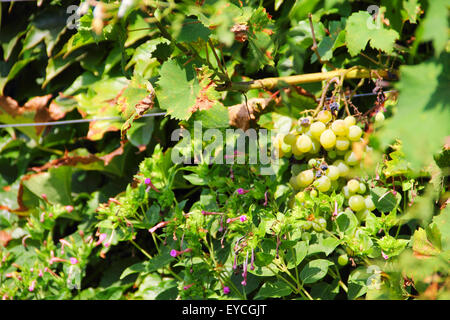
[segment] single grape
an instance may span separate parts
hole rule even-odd
[[[339,169],[340,175],[341,177],[345,177],[349,174],[350,170],[350,169],[344,161],[339,159],[340,160],[336,160],[333,164],[335,166]]]
[[[310,127],[310,131],[313,138],[319,139],[322,133],[322,132],[326,130],[326,127],[324,123],[319,121],[315,121],[317,122],[312,123]]]
[[[297,177],[297,182],[300,187],[305,187],[309,185],[313,182],[314,178],[314,173],[312,169],[310,169],[308,170],[302,171]]]
[[[349,140],[354,142],[359,141],[361,137],[363,132],[361,128],[358,126],[354,125],[349,127],[349,131],[347,137],[348,135]]]
[[[310,151],[308,152],[312,154],[313,154],[313,155],[318,153],[319,152],[321,147],[320,142],[313,138],[312,140],[311,138],[312,143],[312,147]]]
[[[311,168],[316,166],[317,164],[317,160],[313,158],[311,158],[308,162],[308,166]]]
[[[311,229],[312,225],[313,225],[312,221],[306,221],[305,223],[301,225],[301,228],[306,231],[310,229]],[[302,234],[302,238],[303,240],[303,236]]]
[[[337,261],[340,266],[344,266],[348,264],[349,258],[348,260],[348,256],[347,254],[343,254],[339,256]]]
[[[345,155],[344,159],[347,164],[351,166],[354,166],[358,164],[359,163],[359,159],[357,158],[355,153],[353,151],[349,150]]]
[[[384,116],[383,112],[379,111],[375,116],[375,122],[377,123],[381,123],[385,120],[385,116]]]
[[[297,193],[295,197],[295,199],[299,201],[300,203],[304,202],[305,198],[305,193],[302,191],[301,191]]]
[[[327,129],[321,134],[320,138],[320,142],[322,146],[326,149],[330,149],[334,147],[336,143],[336,137],[333,131],[329,129]]]
[[[297,176],[292,176],[289,181],[289,183],[292,187],[295,190],[299,190],[301,188],[298,183],[297,180],[298,182]]]
[[[348,149],[350,145],[350,141],[346,138],[344,137],[340,137],[339,135],[336,140],[336,149],[342,151],[344,151]]]
[[[308,152],[311,150],[312,146],[312,142],[310,137],[304,134],[302,134],[297,138],[296,145],[299,150],[304,153]]]
[[[363,194],[365,193],[367,189],[365,184],[361,182],[360,181],[359,187],[359,189],[358,193]]]
[[[317,190],[313,189],[310,191],[310,197],[313,198],[317,197]]]
[[[348,181],[347,184],[349,192],[353,193],[357,193],[359,191],[360,185],[359,181],[355,179],[352,179]]]
[[[290,134],[285,135],[283,140],[284,142],[285,143],[289,145],[293,145],[296,141],[297,136],[292,133],[288,133]]]
[[[365,204],[366,208],[370,211],[372,211],[376,209],[376,207],[373,201],[371,196],[367,196],[366,198],[365,196]]]
[[[326,229],[327,223],[325,219],[324,218],[320,218],[315,221],[314,221],[312,225],[313,229],[317,232],[321,232]]]
[[[328,192],[331,187],[331,181],[328,177],[324,175],[319,178],[314,182],[314,186],[321,192]]]
[[[352,126],[356,124],[356,119],[352,116],[347,116],[344,120],[344,121],[346,125],[346,126],[350,128]]]
[[[332,115],[330,111],[327,110],[323,110],[319,112],[316,118],[317,118],[317,120],[324,123],[328,123],[332,118]]]
[[[342,192],[345,198],[345,199],[349,199],[351,195],[347,185],[346,185],[342,188]]]
[[[331,159],[335,159],[337,155],[336,152],[337,151],[331,150],[328,152],[328,157]]]
[[[338,167],[334,165],[329,165],[326,174],[329,178],[330,180],[334,181],[338,179],[340,175],[340,172]]]
[[[365,203],[365,199],[360,195],[354,195],[349,198],[349,205],[352,210],[356,212],[359,211],[363,210],[366,208]]]
[[[363,210],[356,212],[356,216],[360,222],[365,221],[367,217],[370,212],[368,209],[364,209],[366,210]]]
[[[297,145],[295,142],[291,147],[292,152],[296,158],[298,157],[302,157],[299,160],[304,157],[304,154],[300,151],[302,150],[298,149]]]
[[[287,144],[283,142],[281,145],[281,151],[285,154],[289,154],[291,151],[291,145]]]
[[[346,136],[348,132],[348,128],[344,121],[339,119],[337,120],[335,120],[331,125],[331,130],[338,136]]]

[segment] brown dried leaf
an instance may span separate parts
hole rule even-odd
[[[250,126],[250,120],[255,120],[258,114],[267,107],[272,98],[253,98],[249,99],[247,105],[245,102],[240,104],[234,105],[228,108],[229,115],[230,121],[230,125],[234,126],[243,130],[247,130]]]
[[[6,247],[10,240],[11,241],[12,239],[11,234],[5,231],[1,230],[0,231],[0,246]]]

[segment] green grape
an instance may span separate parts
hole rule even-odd
[[[349,258],[348,260],[348,256],[347,254],[343,254],[339,256],[337,261],[340,266],[344,266],[348,264]]]
[[[361,182],[360,181],[359,187],[359,189],[358,193],[363,194],[365,193],[367,189],[365,184]]]
[[[301,228],[306,231],[311,229],[312,225],[313,225],[312,221],[306,221],[305,223],[301,225]],[[306,238],[306,234],[304,234],[302,235],[302,239],[305,240],[307,239],[303,239],[303,235],[305,235]]]
[[[323,110],[319,112],[316,118],[321,122],[326,123],[330,121],[332,119],[332,115],[330,111],[328,110]]]
[[[281,145],[281,151],[285,154],[287,154],[291,152],[291,145],[288,144],[283,142]]]
[[[317,165],[319,164],[316,162],[319,162],[315,159],[313,158],[308,161],[308,166],[311,168],[316,166]]]
[[[310,153],[314,155],[315,154],[317,154],[320,150],[321,147],[320,142],[313,138],[311,141],[312,141],[312,147],[310,151]]]
[[[359,191],[360,185],[359,181],[355,180],[357,179],[352,179],[347,182],[347,186],[350,193],[357,193]]]
[[[306,170],[301,172],[297,177],[297,182],[300,187],[305,187],[309,185],[313,182],[314,178],[314,173],[312,169],[308,170]]]
[[[299,190],[301,188],[298,183],[297,180],[298,180],[296,176],[292,176],[289,181],[289,183],[292,187],[295,190]]]
[[[331,181],[328,176],[323,175],[314,182],[314,186],[321,192],[328,192],[331,187]]]
[[[363,210],[356,212],[356,216],[360,222],[361,222],[366,220],[367,216],[370,212],[368,209],[364,209],[366,210]]]
[[[326,127],[324,123],[319,121],[315,121],[317,122],[312,123],[310,127],[310,131],[313,138],[319,139],[321,135],[326,129]]]
[[[349,140],[354,142],[359,141],[359,140],[361,137],[363,132],[361,128],[359,126],[353,125],[349,127],[348,136]]]
[[[366,198],[365,196],[365,204],[366,208],[370,211],[372,211],[376,209],[376,207],[373,201],[371,196],[367,196]]]
[[[292,153],[297,157],[302,157],[299,160],[303,158],[304,155],[297,146],[297,143],[294,143],[291,147]]]
[[[328,157],[331,159],[335,159],[337,156],[336,151],[332,150],[331,149],[328,153]]]
[[[314,221],[312,225],[313,229],[317,232],[321,232],[326,229],[327,223],[325,219],[324,218],[320,218],[315,221]]]
[[[344,121],[345,120],[335,120],[331,125],[331,130],[338,136],[346,136],[348,133],[348,128]]]
[[[317,190],[313,189],[310,191],[310,197],[313,198],[317,197]]]
[[[346,185],[342,188],[342,192],[345,198],[345,199],[349,199],[351,195],[347,185]]]
[[[346,125],[346,126],[350,128],[352,126],[356,124],[356,119],[352,116],[347,116],[344,120],[344,121]]]
[[[335,181],[339,178],[340,174],[339,168],[337,166],[331,165],[327,168],[326,174],[330,180]]]
[[[336,143],[336,137],[333,131],[329,129],[327,129],[321,134],[320,138],[320,142],[322,146],[326,149],[330,149],[334,147]]]
[[[350,142],[347,138],[343,137],[337,137],[336,140],[336,149],[340,151],[344,151],[348,149],[350,145]]]
[[[350,170],[346,163],[342,160],[338,159],[340,160],[336,160],[333,164],[334,166],[338,167],[339,171],[340,171],[340,175],[341,177],[345,177],[349,174]]]
[[[290,134],[285,135],[283,140],[285,144],[291,145],[295,144],[297,136],[292,133],[288,133]]]
[[[385,120],[385,116],[384,116],[383,112],[379,111],[375,116],[375,121],[376,123],[380,123],[384,121]]]
[[[297,193],[295,197],[295,199],[299,201],[300,203],[304,202],[305,198],[305,193],[302,191],[301,191]]]
[[[365,203],[365,199],[360,195],[354,195],[349,198],[349,205],[352,210],[356,212],[359,211],[363,210],[366,208]]]
[[[308,135],[302,134],[297,138],[296,145],[298,149],[299,150],[304,153],[308,152],[310,151],[312,147],[312,143],[311,139]]]
[[[359,162],[359,161],[356,156],[356,155],[353,151],[349,150],[345,155],[344,159],[345,161],[348,165],[353,166],[357,165]]]

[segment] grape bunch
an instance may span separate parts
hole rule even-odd
[[[319,192],[324,193],[334,192],[343,194],[345,198],[345,203],[361,220],[370,211],[374,210],[375,206],[370,196],[365,182],[360,177],[353,177],[354,168],[362,165],[361,161],[364,154],[369,148],[365,147],[364,152],[354,153],[354,144],[361,142],[363,131],[357,124],[355,117],[350,115],[342,119],[338,119],[334,116],[335,112],[330,106],[329,110],[325,109],[321,111],[314,117],[309,116],[300,118],[287,134],[278,134],[275,138],[274,145],[280,157],[295,158],[297,163],[292,165],[292,176],[289,183],[297,193],[296,197],[301,203],[305,192],[309,192],[311,197],[316,197]]]

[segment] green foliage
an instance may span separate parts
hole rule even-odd
[[[0,130],[0,296],[4,299],[114,299],[323,299],[449,299],[450,212],[448,184],[449,82],[448,3],[443,0],[381,1],[375,13],[369,10],[374,1],[226,1],[138,2],[125,8],[125,1],[100,1],[84,7],[76,28],[72,28],[77,19],[66,10],[73,1],[62,0],[38,5],[0,3],[0,123],[5,124],[29,124],[59,120],[90,120],[86,123],[6,128]],[[239,134],[225,135],[232,127],[266,129],[273,139],[258,139],[258,148],[283,156],[278,163],[250,163],[250,146],[242,153],[229,145],[240,140]],[[333,71],[343,69],[341,80],[290,83],[277,77]],[[338,149],[333,137],[323,142],[311,128],[311,121],[335,133],[344,147]],[[332,127],[351,113],[355,118],[357,137]],[[344,79],[344,73],[357,66],[372,70],[368,80]],[[263,78],[271,78],[273,87],[246,91],[244,86],[260,84]],[[175,163],[172,152],[181,150],[187,163]],[[336,179],[327,184],[332,163],[339,167]],[[345,98],[347,94],[372,92],[377,96]],[[149,117],[149,113],[167,112],[165,116]],[[299,177],[310,169],[313,177]],[[101,117],[115,117],[108,121],[94,120]],[[351,183],[359,189],[349,192]],[[326,119],[325,110],[334,112]],[[300,134],[307,142],[298,143]],[[387,96],[384,90],[396,90]]]

